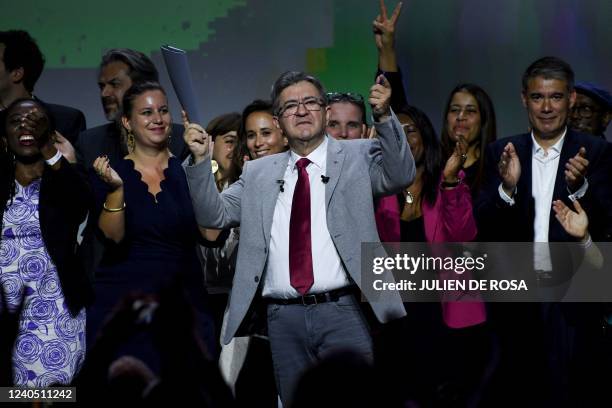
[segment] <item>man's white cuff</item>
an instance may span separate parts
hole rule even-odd
[[[512,206],[515,204],[515,200],[507,195],[503,188],[502,183],[499,184],[498,191],[500,196],[505,202],[511,206]],[[515,195],[516,193],[516,188],[515,186],[514,193]]]

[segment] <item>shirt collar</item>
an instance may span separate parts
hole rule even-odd
[[[325,136],[322,143],[313,151],[307,156],[306,156],[313,164],[321,169],[325,169],[325,165],[326,157],[328,142],[328,136]],[[291,150],[291,155],[288,164],[292,170],[292,171],[296,169],[295,164],[302,157],[297,154]]]
[[[551,150],[556,153],[560,153],[563,146],[565,135],[566,137],[567,130],[567,126],[566,126],[561,137],[559,139],[554,145],[549,148],[549,152]],[[538,153],[544,153],[544,149],[539,144],[536,140],[533,133],[533,129],[531,132],[531,136],[533,144],[532,154],[534,155]]]

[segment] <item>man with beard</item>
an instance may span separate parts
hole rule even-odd
[[[122,159],[127,153],[127,146],[122,126],[120,122],[122,110],[122,101],[124,93],[136,82],[145,81],[159,82],[158,72],[152,61],[141,52],[129,49],[110,49],[102,58],[99,71],[98,84],[102,104],[106,118],[110,123],[89,129],[81,133],[76,145],[77,159],[78,163],[86,168],[90,168],[97,157],[103,155],[107,155],[111,162]],[[183,158],[187,156],[187,149],[182,139],[183,126],[173,123],[169,149],[175,156]]]
[[[96,158],[103,155],[107,155],[111,163],[115,163],[123,158],[128,153],[127,142],[121,121],[123,95],[134,83],[145,81],[153,81],[158,82],[158,72],[152,61],[143,53],[129,49],[111,49],[103,55],[100,67],[98,82],[102,104],[108,124],[89,129],[81,133],[75,146],[77,162],[84,169],[91,169]],[[83,241],[79,249],[79,254],[84,263],[88,275],[92,276],[102,256],[103,250],[103,245],[95,234],[96,224],[89,219],[83,235]],[[189,152],[182,138],[184,126],[173,123],[169,149],[176,157],[185,158]]]

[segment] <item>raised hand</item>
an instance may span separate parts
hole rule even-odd
[[[515,149],[512,143],[508,143],[505,147],[502,153],[498,166],[499,173],[502,180],[502,186],[507,195],[512,197],[521,175],[521,164]]]
[[[449,157],[443,170],[443,178],[445,182],[452,183],[458,181],[458,174],[461,169],[467,158],[467,151],[468,145],[463,135],[459,135],[452,155]]]
[[[565,179],[570,191],[575,192],[583,185],[589,162],[586,158],[586,149],[582,146],[574,157],[569,159],[565,166]]]
[[[185,142],[190,150],[196,164],[204,160],[209,153],[213,151],[213,140],[199,124],[189,122],[187,115],[185,111],[182,111],[182,118],[185,130],[183,136]]]
[[[49,119],[37,108],[33,108],[21,118],[20,128],[31,134],[36,140],[40,149],[50,142]]]
[[[121,178],[115,170],[110,166],[108,156],[100,156],[94,161],[93,166],[96,173],[100,178],[103,181],[110,186],[113,191],[114,191],[123,186],[123,182]]]
[[[377,121],[390,115],[391,87],[389,82],[383,75],[379,75],[376,80],[376,83],[370,89],[369,100],[374,118]]]
[[[585,240],[588,234],[588,216],[577,200],[573,201],[573,205],[576,212],[573,211],[560,200],[553,201],[553,209],[555,213],[555,216],[568,234],[581,240]]]
[[[54,144],[54,139],[50,130],[50,125],[48,117],[41,112],[38,108],[34,107],[28,111],[25,115],[21,116],[19,126],[23,131],[33,136],[40,151],[40,152],[45,160],[51,159],[58,152]]]
[[[74,148],[68,139],[67,139],[57,131],[55,131],[54,144],[55,148],[66,158],[69,163],[77,163],[76,157],[76,153]]]
[[[380,13],[373,22],[373,29],[376,45],[379,50],[384,49],[392,49],[394,45],[395,30],[397,21],[401,12],[402,2],[399,2],[394,9],[390,17],[388,17],[384,0],[380,0]]]

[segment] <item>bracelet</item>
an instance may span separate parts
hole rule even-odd
[[[105,201],[103,204],[103,207],[104,211],[111,212],[119,212],[125,210],[126,206],[125,202],[123,202],[123,204],[121,207],[117,208],[108,208]]]
[[[462,180],[458,179],[457,180],[453,182],[449,182],[443,181],[441,182],[441,186],[444,188],[452,188],[458,186],[461,181]]]
[[[588,236],[587,240],[583,242],[579,242],[580,246],[585,250],[592,246],[593,242],[591,237],[589,233]]]
[[[57,150],[55,155],[51,158],[45,161],[49,166],[53,166],[63,157],[61,152],[58,150]]]

